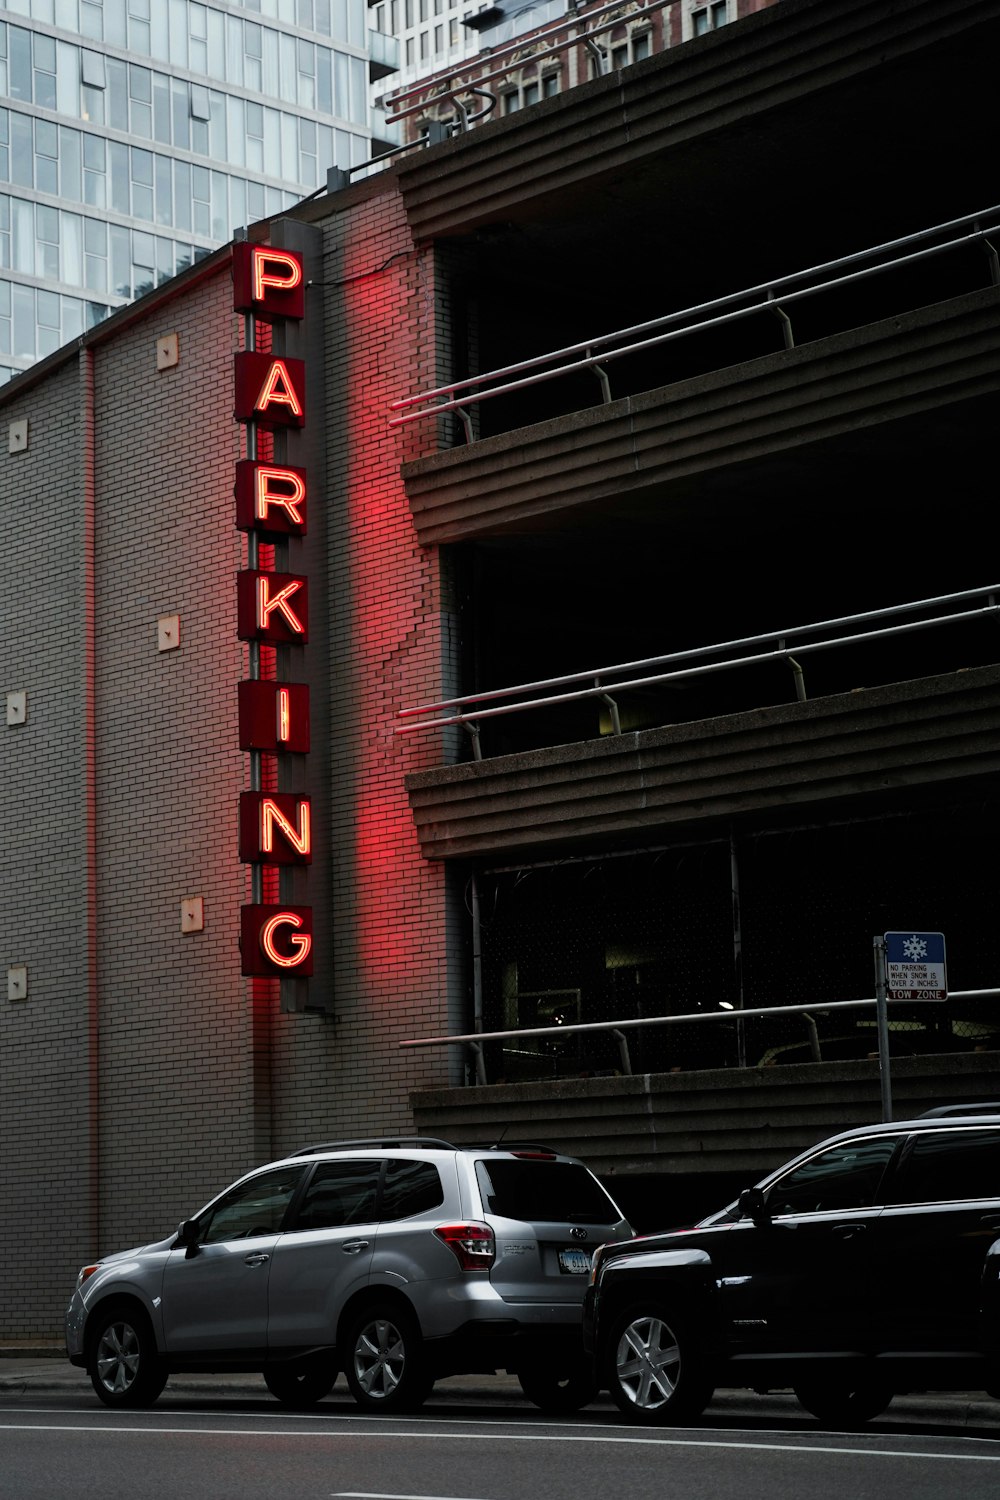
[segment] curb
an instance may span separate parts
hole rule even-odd
[[[0,1396],[61,1392],[92,1397],[89,1378],[84,1370],[69,1364],[61,1346],[32,1344],[14,1348],[10,1344],[0,1346]],[[1000,1403],[981,1392],[936,1392],[899,1395],[881,1422],[899,1420],[980,1429],[1000,1428]],[[758,1395],[740,1388],[720,1388],[707,1411],[707,1419],[734,1420],[738,1416],[754,1422],[787,1419],[811,1424],[812,1420],[789,1391]],[[473,1376],[455,1377],[438,1382],[429,1400],[429,1406],[450,1403],[523,1407],[536,1410],[523,1395],[516,1377],[503,1374],[492,1377]],[[172,1374],[167,1390],[168,1394],[207,1397],[225,1396],[273,1403],[259,1373],[222,1374]],[[355,1410],[340,1376],[333,1393],[339,1406]],[[603,1393],[586,1410],[615,1411],[609,1397]]]

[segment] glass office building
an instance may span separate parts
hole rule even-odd
[[[360,165],[370,156],[369,66],[389,72],[391,39],[377,36],[373,55],[364,0],[248,0],[209,4],[188,0],[11,0],[0,8],[0,383],[5,381],[226,240],[236,229],[292,205],[325,184],[327,167]]]

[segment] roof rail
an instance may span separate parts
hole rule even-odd
[[[343,1140],[314,1144],[291,1153],[294,1158],[327,1151],[372,1148],[380,1148],[384,1149],[420,1147],[424,1148],[455,1149],[453,1143],[435,1138],[415,1136],[407,1137],[400,1136],[391,1138],[377,1137]]]
[[[924,1112],[917,1118],[956,1117],[1000,1114],[1000,1101],[988,1101],[938,1106]]]
[[[523,1141],[510,1141],[504,1139],[494,1142],[476,1142],[467,1144],[459,1149],[511,1152],[525,1151],[540,1152],[552,1155],[558,1155],[563,1154],[560,1149],[547,1144]]]

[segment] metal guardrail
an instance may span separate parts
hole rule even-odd
[[[780,319],[786,348],[795,347],[792,325],[786,309],[790,304],[977,243],[982,244],[988,259],[991,285],[1000,285],[1000,257],[988,237],[1000,231],[1000,207],[996,206],[786,276],[773,278],[743,290],[513,364],[397,400],[390,407],[399,414],[388,421],[394,427],[454,412],[462,423],[467,443],[474,440],[468,406],[585,370],[596,374],[605,404],[613,399],[604,363],[763,312]],[[875,264],[860,264],[878,257],[890,257]],[[927,243],[944,235],[951,236],[942,243]]]
[[[989,586],[748,637],[742,639],[455,698],[398,710],[397,718],[408,721],[396,726],[397,734],[414,733],[458,724],[472,736],[475,759],[481,759],[480,721],[494,717],[535,710],[591,698],[599,698],[609,707],[614,733],[622,732],[615,694],[689,679],[726,670],[784,661],[792,669],[798,701],[806,701],[805,677],[799,658],[820,651],[875,642],[921,630],[1000,615],[1000,585]],[[823,639],[809,640],[808,636],[826,632]],[[929,611],[925,618],[907,617]]]
[[[718,1011],[526,1028],[404,1040],[397,1045],[403,1049],[435,1048],[445,1046],[462,1046],[471,1051],[475,1059],[477,1084],[487,1084],[483,1044],[492,1041],[519,1040],[543,1036],[609,1032],[617,1042],[622,1074],[632,1076],[632,1070],[626,1031],[684,1023],[717,1021],[740,1022],[747,1019],[799,1014],[806,1020],[814,1061],[822,1061],[820,1041],[814,1019],[815,1015],[877,1006],[877,999],[873,997],[852,1000],[742,1009],[721,1007]],[[948,992],[948,1000],[1000,998],[1000,988]],[[893,1005],[930,1003],[893,1001]],[[936,1005],[948,1002],[932,1002]]]

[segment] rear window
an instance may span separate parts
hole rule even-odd
[[[563,1221],[594,1224],[611,1224],[619,1221],[620,1213],[595,1178],[581,1164],[540,1160],[479,1160],[475,1166],[486,1211],[501,1217],[538,1222]]]

